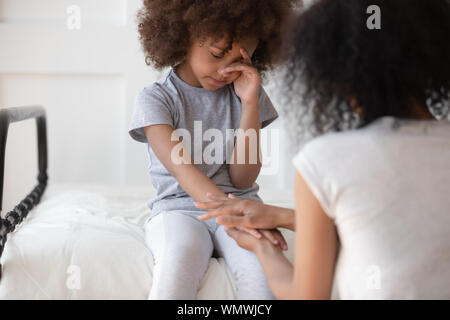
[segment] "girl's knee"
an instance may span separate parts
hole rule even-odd
[[[208,261],[212,254],[212,245],[210,249],[209,246],[200,243],[196,243],[192,241],[188,241],[184,243],[172,243],[167,246],[162,254],[167,258],[169,258],[174,261],[188,261],[194,263],[204,261]]]

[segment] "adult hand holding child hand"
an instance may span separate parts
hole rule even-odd
[[[282,250],[287,250],[288,248],[286,241],[279,230],[276,229],[275,220],[268,209],[270,207],[259,202],[238,198],[231,194],[227,197],[219,196],[207,192],[207,197],[212,201],[200,202],[194,202],[197,208],[209,210],[198,218],[201,220],[205,220],[216,217],[216,222],[226,227],[227,234],[231,236],[238,244],[242,248],[255,252],[265,239],[269,240],[273,245],[277,246]],[[247,233],[254,235],[250,238]],[[260,237],[262,233],[264,238]]]

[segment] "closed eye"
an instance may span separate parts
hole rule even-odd
[[[225,57],[223,56],[217,56],[214,54],[210,52],[213,57],[217,59],[221,59]],[[241,57],[240,57],[236,59],[231,63],[235,63],[237,62],[245,60]]]
[[[214,58],[219,59],[223,58],[223,56],[217,56],[212,53],[211,54]]]

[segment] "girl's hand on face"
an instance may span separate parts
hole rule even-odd
[[[234,82],[234,88],[237,95],[241,100],[242,104],[248,104],[252,105],[257,104],[259,95],[259,90],[261,79],[259,74],[256,68],[252,66],[251,60],[248,54],[244,48],[241,48],[240,51],[243,58],[243,63],[235,63],[219,71],[223,76],[227,76],[230,72],[240,72],[239,76]]]

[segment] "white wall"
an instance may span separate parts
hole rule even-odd
[[[151,184],[147,174],[148,161],[145,146],[129,138],[127,130],[133,107],[134,96],[143,87],[159,79],[163,75],[146,66],[138,41],[135,14],[142,1],[136,0],[0,0],[0,108],[28,105],[44,105],[47,114],[48,166],[49,183],[100,183],[124,185],[133,184]],[[2,216],[20,202],[37,183],[37,140],[35,120],[29,120],[11,124],[7,142]],[[261,187],[290,188],[293,182],[293,169],[290,163],[291,154],[283,142],[286,138],[281,118],[273,123],[270,127],[280,129],[279,169],[275,175],[258,177]],[[276,89],[269,85],[265,88],[277,108]]]

